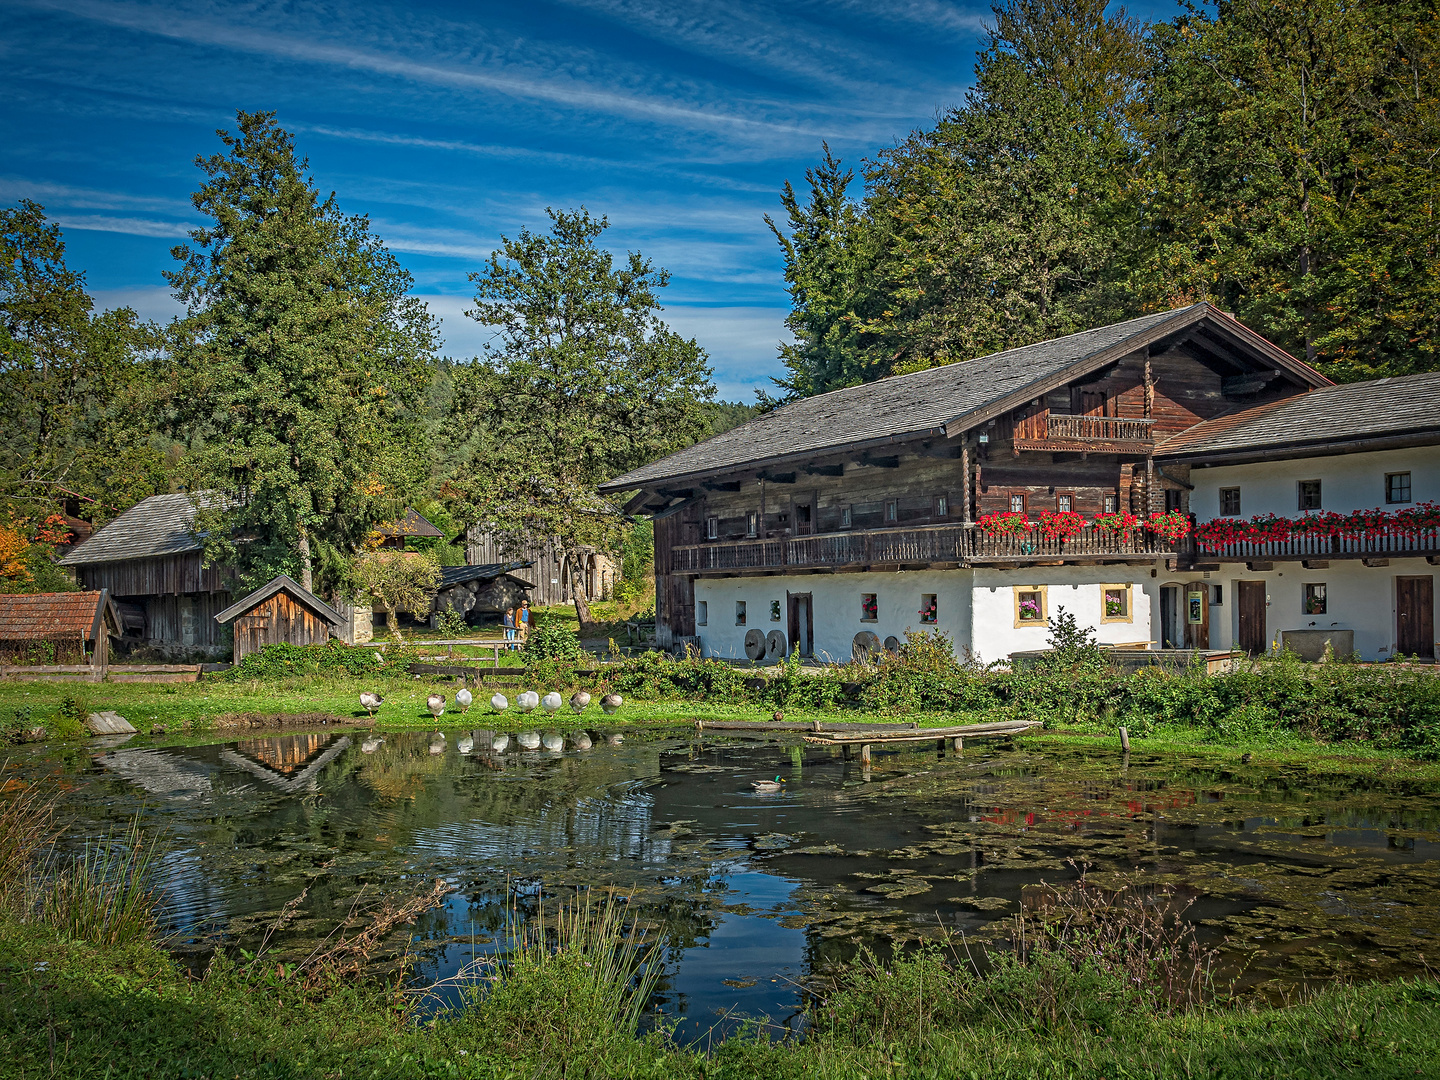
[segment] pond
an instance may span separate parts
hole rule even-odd
[[[1387,778],[1383,766],[1364,781],[1315,781],[1300,768],[1276,771],[1200,758],[1157,757],[1054,742],[983,745],[944,757],[930,749],[878,753],[868,768],[828,747],[714,737],[683,730],[385,733],[323,728],[256,738],[23,747],[11,754],[9,777],[60,780],[68,844],[119,831],[137,814],[163,837],[159,869],[175,951],[199,964],[218,943],[254,948],[289,903],[292,917],[271,945],[307,951],[349,913],[383,896],[423,891],[438,877],[454,886],[443,905],[416,923],[417,979],[441,980],[502,945],[507,917],[533,911],[537,897],[566,897],[583,888],[612,889],[660,948],[665,970],[657,1005],[684,1041],[702,1042],[759,1021],[781,1033],[799,1027],[806,981],[865,945],[884,950],[949,933],[980,941],[995,937],[1041,884],[1071,881],[1082,863],[1093,880],[1168,885],[1194,901],[1188,912],[1204,938],[1222,946],[1225,976],[1264,995],[1332,979],[1392,978],[1422,972],[1440,944],[1440,785]],[[758,794],[751,781],[778,777],[782,790]]]

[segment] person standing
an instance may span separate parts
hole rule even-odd
[[[523,600],[521,605],[516,614],[516,626],[519,639],[522,644],[528,639],[528,635],[530,623],[530,610],[528,600]]]
[[[516,609],[511,608],[504,611],[504,637],[509,649],[513,650],[516,636]]]

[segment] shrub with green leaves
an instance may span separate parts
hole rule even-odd
[[[276,679],[300,676],[333,675],[366,675],[376,673],[387,665],[387,659],[380,650],[355,647],[332,640],[322,644],[299,646],[288,643],[274,643],[246,656],[241,662],[224,673],[222,677],[231,681],[250,679]],[[401,660],[393,654],[388,660],[391,665]]]
[[[533,623],[520,651],[527,666],[532,666],[538,661],[580,661],[586,658],[578,634],[564,621],[541,615]]]

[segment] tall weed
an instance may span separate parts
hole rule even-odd
[[[28,886],[28,917],[50,926],[67,937],[100,945],[116,945],[148,937],[155,929],[159,894],[153,883],[152,867],[157,843],[144,837],[137,818],[121,836],[87,841],[80,853],[67,859],[56,857],[31,869]]]

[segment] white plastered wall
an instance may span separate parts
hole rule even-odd
[[[1353,629],[1355,651],[1365,660],[1383,660],[1394,654],[1396,631],[1396,577],[1434,576],[1438,569],[1422,559],[1392,559],[1386,567],[1366,567],[1358,560],[1332,560],[1327,568],[1306,569],[1298,562],[1277,563],[1272,571],[1251,572],[1242,565],[1227,565],[1209,577],[1213,583],[1224,583],[1223,604],[1211,607],[1211,648],[1229,649],[1238,637],[1237,582],[1263,580],[1266,584],[1266,642],[1271,646],[1278,645],[1284,629]],[[1305,583],[1325,583],[1328,609],[1324,615],[1305,615],[1302,605]]]
[[[1412,503],[1440,500],[1440,447],[1413,448],[1192,469],[1191,480],[1195,487],[1190,500],[1191,510],[1201,522],[1219,516],[1219,489],[1240,487],[1242,518],[1269,513],[1291,518],[1298,515],[1298,481],[1321,480],[1322,510],[1341,513],[1378,507],[1393,510],[1401,506],[1385,504],[1385,476],[1389,473],[1410,472],[1412,487]]]
[[[1047,593],[1047,612],[1052,618],[1061,605],[1106,644],[1149,643],[1156,583],[1146,566],[1060,566],[1023,570],[969,569],[696,579],[696,604],[705,603],[706,624],[695,627],[707,656],[744,659],[744,635],[751,629],[788,631],[788,593],[811,593],[814,622],[814,655],[820,661],[845,662],[850,658],[854,636],[862,630],[903,639],[905,630],[939,630],[950,636],[957,652],[968,650],[985,662],[1007,658],[1012,652],[1047,648],[1048,626],[1015,626],[1015,589],[1043,584]],[[1131,584],[1131,619],[1127,622],[1102,620],[1104,585]],[[937,623],[920,623],[920,599],[929,593],[937,597]],[[861,597],[868,592],[877,596],[877,619],[871,622],[861,620]],[[746,625],[735,625],[735,601],[746,602]],[[780,619],[770,619],[772,600],[780,602]]]

